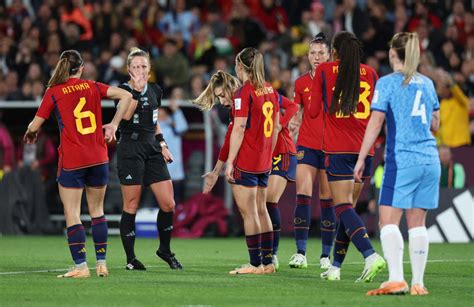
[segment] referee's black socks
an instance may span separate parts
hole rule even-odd
[[[120,233],[122,242],[127,258],[127,264],[136,257],[134,252],[135,234],[135,220],[136,214],[131,214],[124,211],[122,213],[120,224]]]
[[[159,236],[160,243],[159,250],[163,252],[171,253],[170,246],[171,235],[173,228],[173,220],[174,212],[165,212],[162,210],[160,210],[157,217],[157,225]]]

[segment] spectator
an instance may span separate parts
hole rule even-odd
[[[275,0],[260,0],[260,6],[257,12],[255,17],[263,24],[264,28],[268,31],[270,35],[274,35],[281,34],[285,33],[289,25],[288,18],[287,14],[283,7],[277,4]]]
[[[182,135],[188,130],[188,124],[184,115],[179,106],[179,101],[183,101],[184,97],[184,89],[177,87],[173,89],[169,102],[171,105],[160,109],[158,118],[163,136],[167,143],[170,151],[173,156],[173,162],[167,166],[173,183],[174,193],[174,198],[177,204],[184,202],[185,182],[185,176],[183,164],[182,139]]]
[[[176,87],[180,87],[185,88],[189,79],[189,65],[188,61],[183,54],[178,51],[177,41],[168,37],[163,48],[163,55],[154,61],[154,68],[160,84],[163,88],[165,93],[170,91],[171,88]]]
[[[430,12],[428,5],[422,1],[416,1],[414,14],[408,23],[407,30],[410,32],[414,32],[418,28],[419,24],[422,20],[428,21],[435,29],[441,29],[442,23],[439,17]]]
[[[341,30],[343,30],[354,33],[358,38],[364,39],[364,35],[370,28],[370,22],[367,14],[362,11],[357,5],[355,0],[343,0],[341,7],[335,9],[341,11],[342,13],[336,23],[340,23]],[[334,32],[338,32],[337,30]]]
[[[214,61],[217,56],[217,50],[212,41],[211,36],[211,31],[210,26],[204,25],[197,33],[194,38],[190,45],[189,50],[189,57],[192,61],[195,67],[194,67],[193,71],[196,72],[206,73],[210,71],[213,65]]]
[[[318,33],[323,32],[329,40],[332,38],[333,32],[331,27],[324,19],[324,12],[325,10],[323,5],[319,2],[314,2],[311,6],[311,10],[309,13],[309,19],[307,23],[308,30],[311,37],[315,37]],[[305,12],[302,13],[305,14]]]
[[[456,163],[452,160],[452,156],[451,149],[445,145],[441,145],[439,148],[439,152],[441,167],[441,172],[440,187],[459,189],[463,188],[465,185],[465,174],[464,167],[460,163]]]
[[[28,167],[32,170],[37,170],[41,173],[44,180],[55,177],[55,175],[57,152],[52,138],[42,131],[40,131],[38,135],[38,139],[36,143],[32,144],[20,144],[17,153],[18,167]]]
[[[0,110],[0,181],[3,176],[11,171],[13,167],[14,163],[14,145],[10,134],[6,126],[2,122],[2,118],[3,114]]]
[[[437,94],[441,97],[440,106],[440,128],[437,134],[440,143],[452,147],[457,147],[467,145],[469,145],[471,141],[469,130],[469,101],[458,84],[454,83],[452,77],[445,71],[438,69],[436,83]]]
[[[182,0],[176,0],[174,5],[171,9],[171,11],[167,12],[159,24],[160,30],[167,36],[176,39],[181,36],[185,44],[186,45],[191,42],[192,36],[198,31],[200,27],[199,16],[199,10],[196,6],[191,10],[186,10],[186,1]]]

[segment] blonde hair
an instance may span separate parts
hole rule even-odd
[[[149,53],[137,47],[132,47],[129,52],[128,56],[127,57],[127,66],[130,66],[130,64],[134,57],[141,56],[146,58],[150,66],[151,64]]]
[[[241,86],[241,82],[235,77],[219,69],[217,72],[213,74],[207,86],[203,92],[195,99],[191,101],[193,104],[197,105],[200,109],[205,111],[210,110],[213,106],[215,102],[216,98],[214,92],[217,87],[222,87],[223,93],[225,97],[232,97],[233,93]]]
[[[236,57],[237,62],[241,64],[245,71],[248,75],[251,83],[256,89],[265,88],[265,80],[264,63],[263,56],[257,49],[248,47],[242,50]]]
[[[79,52],[75,50],[67,50],[61,53],[60,58],[57,64],[51,77],[48,82],[47,87],[52,87],[59,84],[65,83],[70,76],[76,74],[84,63],[84,62]]]
[[[404,66],[402,72],[405,77],[403,83],[405,85],[407,85],[415,74],[420,61],[420,51],[418,33],[401,32],[394,35],[390,43],[390,48],[394,49],[399,59],[404,62]]]

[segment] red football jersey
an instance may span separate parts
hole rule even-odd
[[[225,136],[223,145],[222,146],[219,153],[218,159],[221,161],[226,162],[228,157],[229,151],[230,141],[230,137],[233,127],[234,110],[233,107],[230,113],[230,120],[231,120],[228,126],[228,129]]]
[[[324,122],[323,114],[321,114],[315,118],[311,118],[308,113],[311,101],[311,90],[313,79],[309,71],[295,80],[295,97],[294,99],[295,103],[303,106],[303,115],[297,141],[297,145],[317,150],[322,150],[322,145]]]
[[[333,94],[338,72],[338,61],[321,64],[317,67],[312,87],[312,105],[310,111],[310,116],[317,117],[324,113],[325,125],[323,140],[323,150],[328,153],[343,153],[358,154],[362,143],[367,125],[370,118],[370,107],[375,87],[378,77],[374,69],[364,64],[360,64],[360,91],[359,102],[357,105],[357,112],[348,116],[343,116],[339,114],[330,114],[329,111],[333,98]],[[373,155],[374,149],[369,153]]]
[[[287,126],[288,123],[298,110],[298,106],[292,101],[286,97],[279,95],[280,117],[280,124],[282,128],[278,135],[278,139],[273,154],[274,157],[280,154],[289,153],[287,154],[296,155],[296,148],[294,143],[290,135],[289,130]]]
[[[65,83],[57,85],[47,89],[36,115],[47,120],[54,109],[58,123],[60,132],[59,160],[58,167],[68,170],[83,168],[108,162],[107,147],[104,138],[102,126],[101,98],[106,97],[109,86],[98,82],[73,78],[69,78]]]
[[[264,173],[271,170],[272,158],[272,138],[275,120],[279,112],[279,106],[277,92],[267,83],[263,89],[256,90],[248,81],[234,93],[234,111],[235,118],[240,117],[247,117],[247,124],[243,141],[235,161],[235,167],[242,171],[252,173]]]

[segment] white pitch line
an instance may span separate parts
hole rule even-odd
[[[0,271],[0,275],[15,275],[33,273],[44,273],[63,272],[69,269],[61,268],[63,269],[51,269],[39,270],[23,271],[1,272]],[[449,263],[456,262],[460,263],[467,262],[474,262],[474,259],[453,259],[449,260],[443,259],[433,260],[428,260],[428,263]],[[365,262],[347,262],[343,264],[350,265],[361,265]],[[158,268],[164,266],[159,266],[147,265],[148,268]],[[109,269],[121,269],[125,267],[121,266],[119,267],[109,267]],[[307,266],[319,266],[319,264],[310,264]],[[188,265],[185,267],[199,267],[196,265],[192,266]],[[411,263],[408,261],[404,261],[405,264]],[[91,270],[95,269],[95,267],[88,268]],[[198,266],[201,267],[203,266]]]

